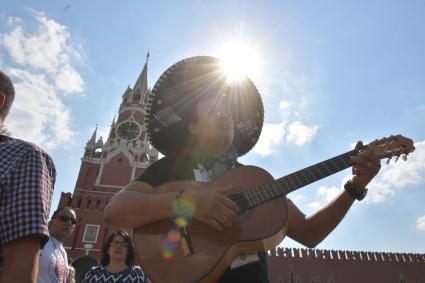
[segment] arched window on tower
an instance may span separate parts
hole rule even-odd
[[[138,94],[133,95],[133,102],[139,103],[137,102],[139,102],[141,98],[141,94],[140,93],[136,93]]]
[[[88,209],[90,209],[91,203],[91,199],[88,199],[86,207]]]
[[[76,207],[78,208],[82,207],[81,206],[82,199],[80,198],[78,198],[77,205]]]
[[[102,148],[99,147],[95,149],[92,155],[93,158],[101,158],[102,156]]]
[[[97,200],[96,205],[96,210],[101,210],[101,201],[99,200]]]

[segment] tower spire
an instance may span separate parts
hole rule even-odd
[[[139,77],[134,86],[134,90],[139,89],[143,92],[145,92],[148,90],[147,75],[147,70],[149,57],[149,53],[148,51],[146,58],[145,64],[141,73]]]
[[[93,133],[91,139],[90,137],[89,143],[96,143],[96,139],[98,124],[96,124],[96,127]]]

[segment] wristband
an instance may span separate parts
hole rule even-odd
[[[351,182],[352,181],[347,181],[344,186],[345,191],[349,193],[352,197],[359,201],[363,200],[365,197],[367,193],[368,189],[366,187],[365,189],[361,191],[357,191],[353,186]]]

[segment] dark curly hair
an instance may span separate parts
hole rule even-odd
[[[128,233],[123,230],[119,229],[110,234],[103,246],[102,251],[101,265],[103,266],[107,266],[108,265],[110,261],[110,257],[108,253],[108,249],[110,246],[115,236],[121,236],[127,244],[127,253],[126,262],[125,260],[126,265],[130,266],[134,265],[135,259],[135,252],[132,240],[129,235]]]

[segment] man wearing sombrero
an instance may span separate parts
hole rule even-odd
[[[156,83],[148,100],[145,120],[151,144],[166,156],[150,166],[134,181],[112,198],[105,210],[105,218],[108,223],[128,228],[136,228],[167,219],[184,219],[177,226],[185,226],[190,224],[190,219],[206,224],[217,233],[226,233],[245,221],[240,219],[241,206],[238,200],[229,196],[232,186],[213,182],[231,174],[233,170],[245,167],[236,160],[251,150],[258,140],[262,128],[264,111],[260,95],[252,81],[246,78],[238,83],[228,84],[216,58],[199,56],[186,59],[173,65],[163,73]],[[338,196],[326,206],[312,215],[307,217],[297,208],[293,202],[284,198],[287,209],[287,235],[305,246],[314,247],[324,239],[338,224],[356,199],[361,200],[366,192],[365,187],[378,172],[380,168],[380,162],[376,155],[366,150],[351,158],[353,169],[353,176]],[[268,282],[266,254],[261,251],[231,259],[233,261],[221,277],[217,277],[219,282]],[[199,182],[211,182],[211,187],[205,186],[200,189],[192,189],[189,182],[183,187],[164,192],[164,184],[178,180],[193,180]],[[196,254],[197,248],[191,240],[185,229],[180,229],[180,239],[184,239],[187,254]],[[189,203],[189,217],[176,215],[176,208],[183,200]],[[173,274],[168,274],[169,282],[175,282]],[[364,146],[359,142],[355,147],[359,149]]]

